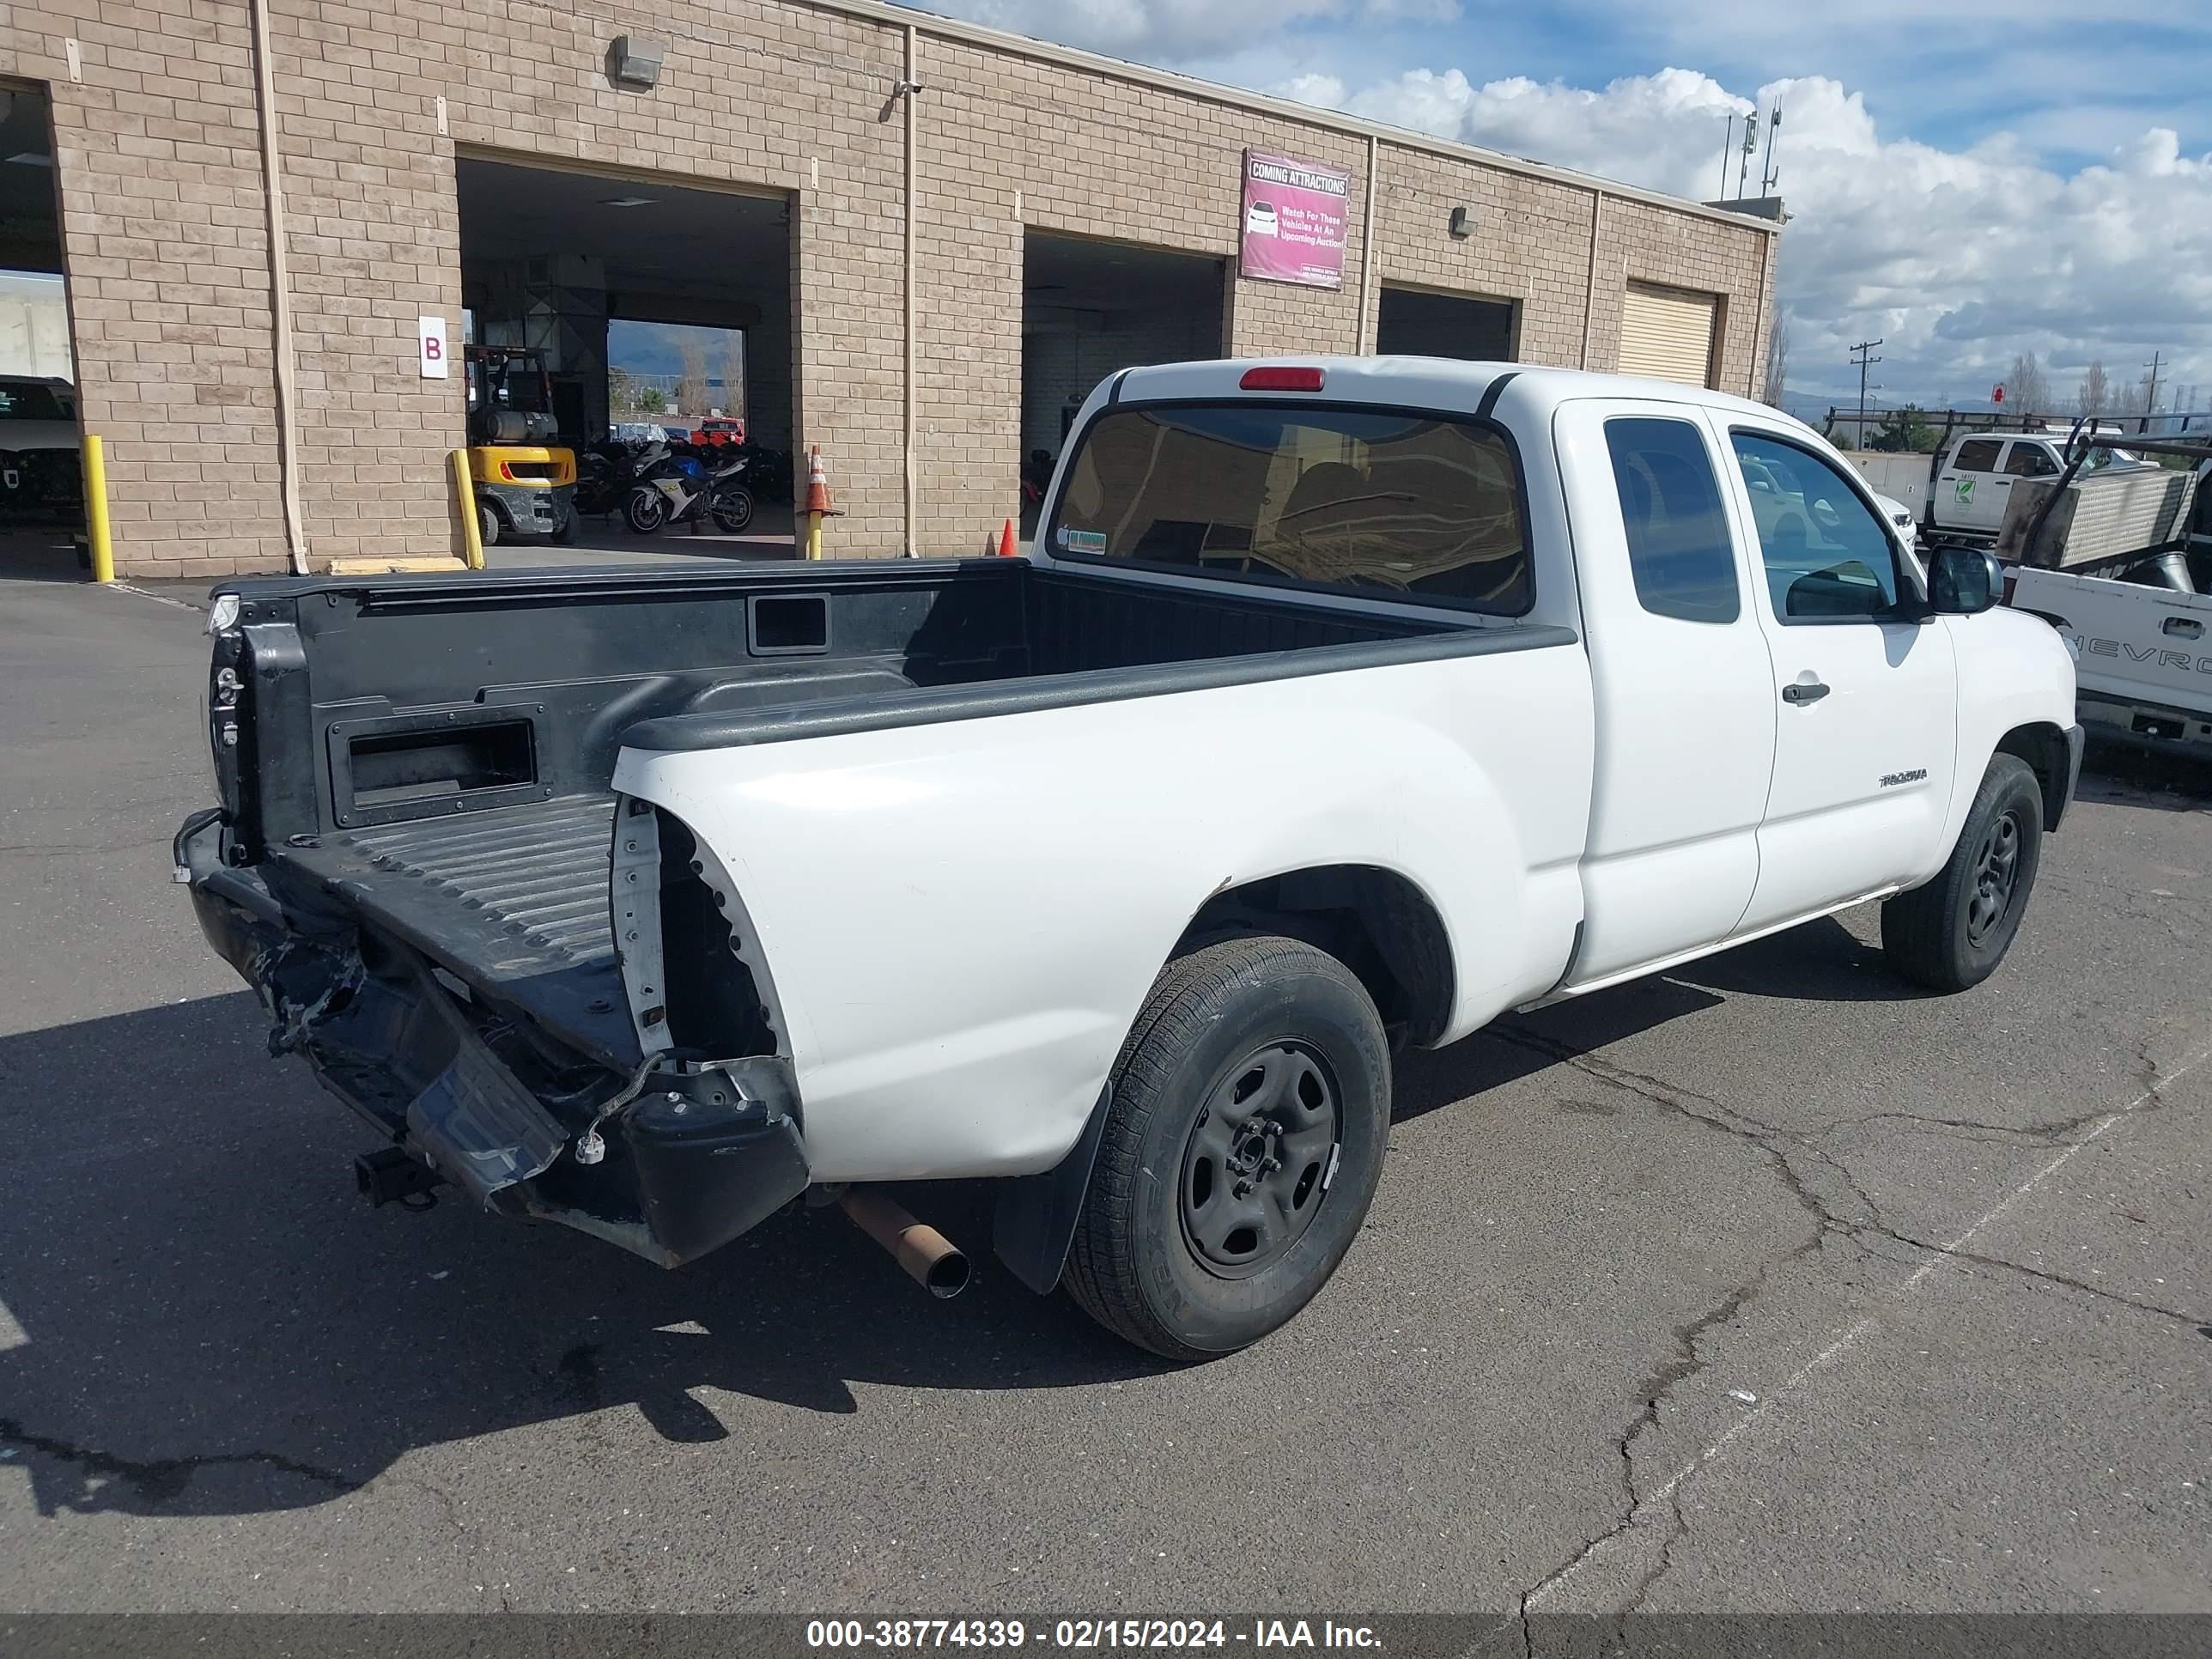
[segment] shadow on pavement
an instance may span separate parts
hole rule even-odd
[[[718,1442],[729,1432],[702,1391],[723,1391],[815,1413],[857,1412],[853,1383],[910,1389],[1054,1389],[1148,1375],[1165,1367],[1100,1331],[1064,1297],[1036,1298],[989,1256],[989,1193],[981,1182],[911,1188],[906,1201],[970,1250],[978,1286],[952,1304],[932,1303],[833,1209],[783,1215],[702,1261],[668,1273],[567,1230],[486,1217],[452,1197],[422,1216],[366,1207],[353,1191],[350,1159],[375,1139],[292,1064],[267,1060],[258,1005],[240,992],[0,1039],[0,1128],[12,1152],[0,1175],[0,1303],[27,1340],[0,1352],[0,1455],[28,1468],[40,1510],[220,1516],[311,1505],[358,1489],[411,1449],[630,1404],[671,1443]],[[1866,952],[1832,923],[1718,957],[1699,983],[1651,980],[1510,1019],[1446,1051],[1408,1055],[1399,1066],[1397,1119],[1404,1121],[1723,1001],[1716,988],[1778,994],[1852,994]]]
[[[907,1200],[971,1251],[978,1286],[954,1304],[935,1304],[834,1209],[787,1214],[686,1269],[668,1273],[565,1229],[489,1218],[451,1197],[424,1215],[368,1208],[352,1190],[350,1159],[375,1139],[294,1064],[265,1059],[259,1007],[243,992],[0,1039],[0,1126],[13,1150],[0,1174],[0,1302],[27,1341],[0,1352],[0,1457],[28,1468],[40,1510],[177,1515],[244,1513],[313,1504],[357,1489],[410,1449],[631,1403],[671,1442],[718,1441],[727,1431],[693,1390],[724,1390],[823,1413],[857,1411],[852,1382],[922,1389],[1048,1389],[1145,1375],[1165,1367],[1102,1332],[1064,1298],[1036,1298],[990,1257],[988,1196],[974,1182],[909,1190]]]
[[[1917,1001],[1933,995],[1901,977],[1889,967],[1881,950],[1863,944],[1834,917],[1826,917],[1674,969],[1667,977],[1674,981],[1720,993],[1783,999],[1838,1002]]]
[[[2212,810],[2212,762],[2185,753],[2146,751],[2093,738],[2087,752],[2077,794],[2081,801],[2185,812]]]

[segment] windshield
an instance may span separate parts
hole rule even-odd
[[[40,421],[68,421],[72,417],[52,388],[45,385],[0,385],[0,420]]]
[[[1045,540],[1061,556],[1101,558],[1235,580],[1362,591],[1506,615],[1524,614],[1532,598],[1516,458],[1495,430],[1425,413],[1239,403],[1114,410],[1091,423],[1082,440]]]

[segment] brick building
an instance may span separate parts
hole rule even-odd
[[[0,72],[49,104],[59,235],[84,427],[105,436],[119,568],[189,576],[453,551],[459,528],[445,458],[464,438],[464,381],[422,375],[418,319],[568,342],[575,421],[603,425],[608,320],[720,321],[744,331],[746,413],[771,441],[824,447],[842,511],[830,543],[841,556],[970,550],[1012,509],[1023,454],[1054,446],[1066,403],[1116,363],[1201,354],[1426,349],[1610,369],[1621,362],[1626,318],[1646,299],[1710,331],[1676,367],[1739,392],[1760,386],[1776,227],[1770,223],[864,0],[666,0],[647,14],[554,0],[16,0],[0,28]],[[1346,175],[1346,243],[1338,290],[1238,276],[1245,150],[1288,155]],[[617,78],[614,44],[627,35],[635,54],[664,48],[650,88]]]

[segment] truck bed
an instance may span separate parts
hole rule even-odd
[[[596,1063],[623,1072],[641,1058],[617,971],[609,908],[613,765],[621,747],[709,747],[994,714],[1061,702],[1104,700],[1506,644],[1516,630],[1447,618],[1370,617],[1263,592],[1198,592],[1006,561],[501,577],[246,581],[216,590],[237,597],[240,625],[228,663],[219,641],[215,720],[229,884],[258,884],[283,907],[358,918]],[[226,667],[246,689],[227,709],[219,688]]]

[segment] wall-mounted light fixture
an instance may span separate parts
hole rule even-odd
[[[649,90],[657,85],[667,47],[666,41],[650,37],[627,34],[616,38],[608,48],[607,64],[609,77],[618,85]]]
[[[1466,240],[1471,237],[1474,228],[1474,216],[1469,208],[1464,205],[1455,205],[1451,210],[1448,223],[1449,234],[1455,240]]]

